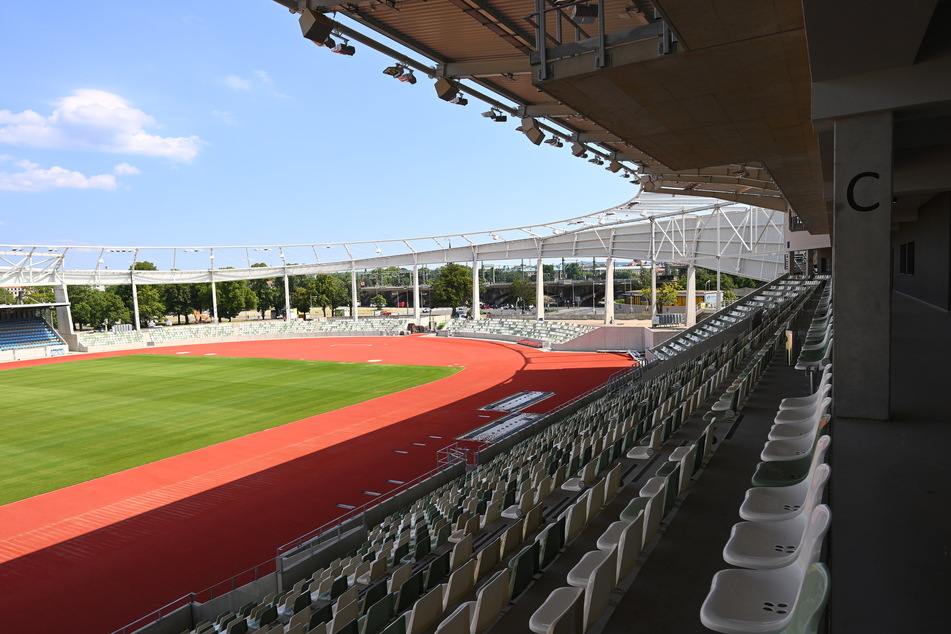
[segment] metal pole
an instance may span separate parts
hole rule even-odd
[[[412,271],[413,299],[413,309],[414,323],[419,324],[421,312],[420,311],[420,293],[419,284],[418,265],[414,264]]]
[[[544,320],[544,278],[543,263],[541,258],[538,257],[536,269],[536,316],[537,320],[542,321]]]

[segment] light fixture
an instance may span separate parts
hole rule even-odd
[[[628,179],[632,176],[630,172],[624,171],[623,173],[619,174],[622,178]]]
[[[623,165],[616,161],[611,161],[606,169],[607,170],[613,173],[617,173],[622,169]]]
[[[598,17],[599,13],[598,4],[580,4],[572,7],[568,14],[576,24],[593,24]]]
[[[329,35],[322,43],[317,43],[318,46],[333,48],[337,46],[336,42]]]
[[[434,86],[434,87],[439,98],[446,101],[452,101],[458,95],[459,89],[458,84],[443,77],[438,77]]]
[[[399,81],[406,83],[413,84],[417,83],[417,79],[411,69],[406,69],[405,73],[398,77]]]
[[[552,137],[544,141],[545,143],[557,148],[563,147],[563,143],[561,139],[555,136]]]
[[[353,56],[355,53],[355,49],[346,39],[342,44],[338,44],[331,49],[331,52],[342,55],[347,56]]]
[[[403,65],[395,64],[384,69],[383,73],[393,77],[399,78],[403,74],[404,70]]]
[[[599,155],[595,155],[593,158],[589,159],[589,162],[596,165],[603,165],[604,161],[603,160]]]
[[[453,98],[450,102],[451,103],[463,106],[467,105],[468,101],[463,94],[460,93]]]
[[[501,236],[496,233],[492,233],[490,237],[494,240],[500,240],[502,239]]]
[[[521,119],[521,125],[516,129],[524,133],[526,136],[533,144],[538,145],[545,139],[545,135],[537,126],[537,121],[531,117],[525,117]]]
[[[587,147],[580,143],[573,143],[571,147],[571,152],[573,156],[583,158],[587,158]]]
[[[333,21],[328,18],[323,14],[306,8],[301,14],[299,22],[303,36],[319,45],[324,45],[324,43],[330,36],[333,29]]]
[[[496,122],[503,122],[507,121],[507,116],[505,115],[499,110],[495,108],[493,108],[488,111],[481,113],[483,117],[488,118]]]

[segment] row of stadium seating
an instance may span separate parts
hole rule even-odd
[[[596,326],[560,322],[501,318],[487,318],[476,321],[457,318],[449,321],[444,329],[454,336],[462,336],[477,337],[481,334],[496,334],[519,338],[536,339],[551,344],[564,343],[596,329]]]
[[[11,319],[0,321],[0,350],[12,350],[39,347],[64,343],[47,322],[39,317],[31,319]]]
[[[433,631],[444,633],[486,631],[586,528],[616,496],[626,496],[622,474],[647,457],[665,453],[664,447],[711,395],[739,369],[751,383],[770,359],[783,326],[811,292],[811,287],[768,310],[758,326],[691,359],[609,393],[494,459],[441,487],[369,530],[367,542],[344,557],[328,563],[284,592],[262,597],[195,626],[190,632],[352,632],[362,634]],[[557,631],[586,632],[605,609],[609,592],[631,573],[637,553],[657,536],[659,526],[714,449],[714,422],[705,422],[694,438],[669,452],[661,467],[636,496],[627,496],[622,514],[598,540],[599,549],[585,555],[568,577],[569,585],[540,605],[529,623],[522,623],[518,631],[548,632],[569,613],[578,619],[574,627]]]
[[[106,346],[144,344],[150,342],[158,344],[211,338],[220,339],[265,336],[270,337],[291,334],[362,333],[383,334],[397,334],[406,328],[406,319],[365,318],[354,322],[350,320],[304,321],[264,321],[242,322],[212,325],[208,324],[155,328],[144,331],[132,331],[95,333],[83,332],[78,335],[79,344],[87,348]]]
[[[825,537],[831,522],[831,510],[821,501],[832,470],[824,461],[830,445],[830,421],[832,365],[826,364],[815,392],[805,397],[786,398],[781,401],[752,479],[753,488],[748,490],[739,509],[740,523],[735,524],[723,551],[724,562],[737,568],[720,571],[714,575],[709,592],[700,610],[701,621],[707,628],[720,632],[816,632],[829,595],[831,575],[820,557]],[[796,368],[811,371],[831,354],[831,283],[823,293]]]

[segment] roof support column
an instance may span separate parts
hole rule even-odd
[[[134,277],[134,272],[130,274],[132,291],[133,307],[133,311],[134,315],[133,320],[135,330],[140,330],[140,322],[139,307],[137,293],[137,288]]]
[[[62,335],[74,335],[73,325],[66,284],[65,283],[53,287],[54,292],[54,296],[56,303],[64,303],[67,305],[56,308],[58,326],[57,330]]]
[[[479,272],[479,263],[478,259],[474,259],[472,265],[472,304],[471,317],[474,322],[481,319],[480,305]]]
[[[607,325],[613,324],[615,320],[614,305],[614,261],[613,257],[607,257],[606,262],[605,289],[605,314],[604,323]]]
[[[892,184],[892,113],[885,112],[836,120],[834,130],[834,282],[833,297],[837,323],[850,326],[835,331],[835,390],[834,416],[839,417],[886,420],[890,417],[890,341],[891,275],[890,267]]]
[[[211,283],[212,313],[212,323],[217,324],[219,323],[217,302],[216,283],[214,279],[214,275],[212,270],[211,275],[212,276]]]
[[[289,282],[289,278],[285,268],[285,272],[283,278],[284,285],[285,307],[284,316],[285,314],[285,321],[290,321],[290,303]]]
[[[686,309],[686,327],[690,327],[696,324],[697,305],[696,298],[696,272],[694,264],[689,264],[687,271]]]
[[[536,266],[536,319],[540,321],[544,321],[544,272],[542,259],[538,258]]]
[[[355,268],[351,268],[351,315],[352,321],[356,322],[358,319],[358,300],[357,285],[356,272]]]
[[[413,311],[414,323],[418,325],[421,317],[420,306],[420,293],[419,284],[418,265],[414,263],[412,271],[413,299],[412,298],[413,306]]]

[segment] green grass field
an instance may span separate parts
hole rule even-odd
[[[143,354],[5,370],[0,371],[0,505],[270,428],[440,379],[455,372],[458,368],[290,360]]]

